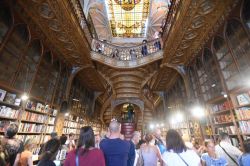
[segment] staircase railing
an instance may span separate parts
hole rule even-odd
[[[116,46],[100,40],[93,39],[92,42],[92,46],[91,46],[93,51],[107,57],[115,59],[121,61],[131,61],[143,58],[151,55],[162,50],[162,40],[160,39],[156,39],[148,42],[144,42],[143,44],[135,46],[130,47],[126,47]]]

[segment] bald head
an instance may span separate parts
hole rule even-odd
[[[121,126],[119,122],[115,121],[111,121],[109,125],[109,129],[111,133],[120,133],[120,128]]]

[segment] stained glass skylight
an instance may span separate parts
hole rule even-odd
[[[108,16],[113,37],[127,37],[129,38],[144,37],[146,32],[146,24],[149,13],[150,4],[150,0],[107,0]]]

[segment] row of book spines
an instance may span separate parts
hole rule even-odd
[[[35,121],[43,123],[45,123],[48,118],[48,116],[46,115],[41,115],[34,113],[28,112],[24,112],[22,115],[22,119],[25,120]]]
[[[52,132],[54,130],[54,126],[46,126],[42,124],[41,125],[26,123],[21,123],[19,127],[18,133],[19,132],[27,132],[40,133],[44,133],[46,131],[48,133]]]
[[[219,134],[221,132],[225,132],[229,134],[237,134],[237,131],[235,126],[226,126],[228,127],[224,127],[216,128],[216,134]]]
[[[80,123],[68,121],[64,121],[64,126],[67,126],[76,127],[81,124],[78,124]]]
[[[249,134],[250,132],[250,121],[240,121],[239,124],[239,126],[242,132],[242,134]]]
[[[80,130],[79,129],[75,129],[63,128],[63,133],[67,133],[67,134],[71,133],[75,133],[79,134],[80,132]]]
[[[211,107],[211,111],[213,112],[217,112],[225,110],[229,110],[229,109],[233,108],[233,103],[230,101],[226,101],[221,104],[214,105]]]
[[[225,115],[218,115],[213,118],[215,124],[216,123],[221,123],[228,122],[232,122],[233,120],[232,116],[229,114]]]
[[[9,104],[14,104],[12,105],[20,106],[21,104],[21,98],[17,98],[17,95],[12,93],[10,93],[2,89],[0,89],[0,101],[5,102]],[[37,103],[34,102],[29,100],[27,103],[27,109],[32,109],[32,110],[40,112],[49,113],[50,110],[53,110],[52,115],[56,115],[57,114],[57,110],[51,109],[46,109],[46,106],[42,104],[37,102]]]
[[[34,121],[41,123],[45,123],[48,121],[46,120],[50,120],[47,122],[50,124],[54,124],[55,120],[55,117],[50,117],[46,115],[40,115],[35,113],[25,112],[22,117],[22,120],[28,120],[32,121],[36,122]]]
[[[27,113],[23,114],[22,119],[22,120],[26,120],[34,122],[42,123],[46,123],[46,121],[48,118],[48,116],[44,115],[30,114],[25,114]],[[0,116],[5,118],[15,119],[19,119],[18,118],[20,114],[20,111],[18,110],[11,110],[13,111],[6,113],[8,114],[1,112],[0,111]],[[49,117],[49,122],[48,123],[53,125],[55,121],[55,118],[53,117]]]
[[[19,110],[9,109],[1,109],[0,112],[0,116],[8,118],[12,118],[17,119],[20,113],[20,111]]]
[[[19,115],[21,111],[20,110],[12,109],[12,108],[1,105],[0,108],[0,116],[6,117],[9,118],[18,118],[18,114]],[[30,113],[32,112],[25,111],[25,114],[24,112],[23,117],[26,116],[37,116],[41,117],[44,116],[48,116],[46,115],[41,115],[34,113]],[[25,117],[24,119],[29,119]]]
[[[243,107],[235,110],[236,112],[236,116],[238,120],[244,120],[249,119],[250,121],[250,108],[248,107]]]

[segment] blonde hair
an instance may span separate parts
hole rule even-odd
[[[27,139],[24,144],[24,148],[25,150],[29,150],[31,147],[31,146],[35,144],[35,143],[34,139],[30,138],[31,139]]]

